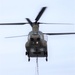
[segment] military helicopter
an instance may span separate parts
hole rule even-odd
[[[63,33],[44,33],[40,31],[39,30],[39,24],[52,24],[50,25],[55,24],[60,24],[58,25],[62,24],[69,25],[72,23],[46,23],[38,22],[40,18],[46,9],[48,7],[42,7],[42,8],[35,19],[35,22],[33,22],[28,18],[26,18],[27,22],[28,23],[23,22],[25,23],[0,23],[0,25],[21,25],[30,24],[31,28],[32,26],[32,31],[30,31],[28,35],[28,39],[25,45],[26,50],[25,55],[29,56],[28,57],[28,61],[30,61],[30,57],[46,57],[46,61],[48,61],[48,55],[47,46],[47,42],[44,38],[44,34],[49,35],[62,35],[75,34],[75,32]],[[7,38],[20,37],[18,36],[13,36],[11,37],[7,37]]]

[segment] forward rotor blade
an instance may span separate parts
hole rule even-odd
[[[37,22],[39,20],[46,8],[47,7],[43,7],[40,11],[35,20],[37,20],[34,22]]]
[[[47,24],[58,25],[75,25],[72,23],[46,23],[38,22],[38,24]]]
[[[75,34],[75,32],[71,32],[69,33],[45,33],[43,34],[50,35],[66,35]]]
[[[22,25],[27,24],[29,23],[0,23],[0,25]]]
[[[7,38],[13,38],[22,37],[29,36],[27,35],[19,35],[21,36],[16,36],[4,37]]]
[[[32,28],[32,23],[29,18],[26,18],[26,19],[31,26]]]

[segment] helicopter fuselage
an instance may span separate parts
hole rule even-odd
[[[47,42],[44,38],[44,34],[40,31],[39,30],[39,26],[37,25],[33,25],[32,30],[28,35],[28,40],[25,45],[26,49],[26,56],[27,54],[29,58],[32,57],[47,57],[48,56],[47,51]]]

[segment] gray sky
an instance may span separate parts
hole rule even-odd
[[[40,10],[43,6],[47,6],[48,7],[47,9],[42,16],[40,20],[42,22],[62,22],[75,23],[75,0],[0,0],[0,23],[3,22],[26,22],[25,18],[30,18],[33,22],[35,18]],[[26,61],[28,60],[27,56],[24,54],[26,50],[25,49],[25,42],[27,41],[27,37],[16,38],[10,39],[5,39],[4,37],[10,36],[25,35],[23,34],[27,35],[31,29],[32,28],[28,25],[24,25],[26,26],[0,26],[0,75],[35,75],[36,73],[36,67],[35,58],[32,58],[30,62]],[[48,36],[48,62],[45,61],[45,58],[39,58],[39,69],[40,75],[75,75],[75,35],[65,35],[61,36]],[[75,25],[40,25],[40,30],[43,32],[75,32]]]

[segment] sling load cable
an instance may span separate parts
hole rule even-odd
[[[37,69],[36,67],[37,73],[37,75],[39,75],[39,68],[38,61],[38,57],[36,57],[36,65]]]

